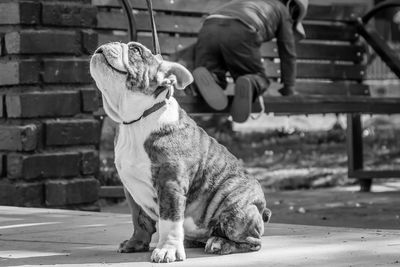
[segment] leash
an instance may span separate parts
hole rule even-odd
[[[128,0],[119,0],[120,3],[128,18],[128,29],[129,39],[132,41],[137,41],[136,26],[136,25],[132,11],[132,7],[130,1]],[[161,55],[161,52],[155,22],[153,9],[152,2],[151,0],[146,0],[148,11],[149,11],[150,19],[152,34],[152,38],[153,50],[154,54],[159,55]]]
[[[161,51],[159,43],[157,31],[154,16],[153,8],[151,0],[146,0],[147,6],[149,13],[152,33],[152,37],[153,53],[157,56],[162,59],[161,55]],[[120,3],[128,17],[128,31],[129,37],[131,41],[137,41],[136,24],[133,16],[131,4],[129,0],[119,0]],[[132,124],[144,118],[157,111],[166,105],[166,100],[155,104],[151,107],[143,112],[143,114],[137,119],[131,121],[125,122],[121,122],[125,125]],[[158,95],[166,90],[168,90],[166,97],[166,99],[169,99],[171,95],[171,91],[168,86],[166,87],[160,87],[156,89],[154,96],[157,97]]]
[[[259,97],[258,95],[259,104],[260,102],[261,111],[256,115],[251,114],[250,117],[254,120],[256,120],[260,118],[265,112],[265,105],[264,100],[262,95],[260,95]]]
[[[128,29],[129,39],[132,41],[137,41],[136,27],[136,23],[132,12],[132,7],[129,0],[119,0],[120,4],[127,15],[128,19]]]
[[[154,14],[151,0],[146,0],[148,9],[150,16],[151,27],[152,33],[152,37],[154,54],[159,55],[161,55],[161,52],[158,37],[157,31],[155,23]]]

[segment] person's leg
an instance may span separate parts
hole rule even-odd
[[[242,122],[246,121],[250,114],[252,103],[258,96],[265,92],[269,85],[269,81],[265,73],[265,69],[263,65],[260,51],[260,47],[262,43],[261,38],[258,33],[249,28],[239,21],[232,20],[232,26],[235,30],[234,32],[226,33],[223,39],[224,41],[221,45],[221,50],[228,70],[235,81],[235,95],[231,110],[231,114],[234,121]]]
[[[235,93],[230,112],[233,120],[240,123],[246,121],[249,117],[252,110],[252,104],[257,98],[260,95],[269,87],[269,81],[263,77],[259,75],[255,74],[247,74],[237,78],[235,82]]]
[[[248,78],[253,79],[252,84],[257,94],[262,94],[266,90],[269,83],[263,63],[260,49],[262,42],[261,36],[256,32],[237,20],[232,20],[232,27],[233,31],[230,32],[226,31],[223,39],[221,36],[221,50],[227,69],[235,81],[241,76],[245,75],[249,75]]]
[[[192,72],[195,84],[197,87],[199,92],[209,106],[215,110],[222,110],[226,108],[228,104],[228,99],[224,92],[224,90],[220,87],[216,81],[216,77],[207,68],[203,67],[198,67]]]
[[[226,70],[223,58],[220,50],[219,41],[219,37],[221,30],[221,24],[219,19],[212,19],[205,21],[203,26],[199,33],[197,42],[195,48],[195,55],[193,76],[200,93],[208,104],[214,109],[219,110],[226,108],[228,100],[222,88],[226,88]]]

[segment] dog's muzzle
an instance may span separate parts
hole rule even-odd
[[[95,52],[95,54],[101,54],[104,58],[108,66],[115,71],[123,75],[127,75],[128,73],[127,71],[123,71],[116,68],[110,63],[105,55],[102,47],[99,47]]]

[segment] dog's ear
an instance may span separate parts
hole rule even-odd
[[[158,70],[157,77],[157,82],[159,85],[166,84],[172,84],[174,85],[176,89],[180,89],[182,90],[187,87],[187,86],[193,82],[193,77],[191,73],[185,67],[178,63],[166,61],[162,61]]]

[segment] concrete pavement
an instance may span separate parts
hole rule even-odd
[[[133,266],[158,266],[162,265],[149,262],[150,253],[120,254],[115,251],[119,243],[130,236],[132,229],[129,214],[94,213],[73,211],[10,207],[0,206],[0,266]],[[258,252],[221,256],[204,254],[202,249],[187,249],[187,258],[186,262],[170,263],[168,266],[274,266],[391,266],[400,265],[400,230],[342,228],[283,224],[270,224],[266,228],[262,249]]]

